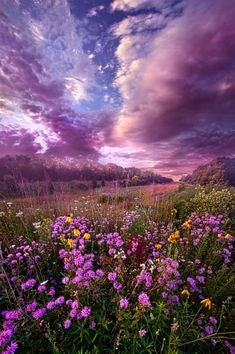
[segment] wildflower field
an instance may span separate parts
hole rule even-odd
[[[235,314],[234,303],[235,283],[233,254],[234,230],[233,208],[234,190],[206,191],[182,192],[156,203],[143,201],[143,196],[136,194],[128,199],[102,198],[94,199],[84,196],[62,215],[57,216],[54,210],[44,216],[40,210],[27,209],[27,213],[19,209],[17,203],[1,202],[0,219],[1,244],[0,257],[0,292],[1,316],[0,349],[2,353],[67,353],[71,354],[104,353],[235,353]]]

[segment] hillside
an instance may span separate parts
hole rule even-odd
[[[205,165],[198,167],[192,174],[182,178],[181,181],[192,184],[198,184],[202,185],[211,184],[225,184],[231,186],[235,186],[235,158],[222,157],[216,159]]]

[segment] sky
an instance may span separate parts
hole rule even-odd
[[[133,166],[151,169],[165,176],[177,177],[191,172],[194,168],[219,156],[235,157],[235,0],[1,0],[0,5],[0,156],[26,154],[43,154],[50,157],[119,164],[124,167]]]

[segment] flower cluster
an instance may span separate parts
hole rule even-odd
[[[162,329],[167,327],[171,336],[175,335],[183,325],[189,328],[184,333],[182,340],[186,342],[195,334],[200,338],[217,333],[221,324],[218,319],[221,314],[219,308],[221,304],[216,297],[216,279],[229,271],[232,262],[233,236],[225,230],[223,216],[215,217],[207,214],[199,217],[195,212],[180,226],[166,225],[152,221],[143,227],[139,221],[140,215],[136,212],[130,212],[111,227],[107,220],[98,223],[81,217],[63,216],[58,218],[50,228],[51,232],[50,238],[45,242],[28,241],[21,235],[15,244],[5,249],[2,261],[1,279],[8,296],[6,300],[6,310],[2,311],[3,322],[0,334],[0,346],[4,353],[13,353],[17,348],[17,343],[11,340],[21,339],[20,331],[30,323],[43,327],[42,334],[49,328],[57,328],[59,334],[63,329],[67,333],[78,328],[82,331],[86,329],[93,336],[95,330],[103,330],[108,327],[110,333],[126,333],[122,338],[117,334],[115,341],[116,345],[130,336],[125,332],[130,322],[133,335],[137,334],[138,340],[143,341],[148,337],[150,328],[159,334],[155,336],[163,343]],[[184,325],[177,313],[188,310],[188,318],[185,311]],[[9,300],[10,298],[13,306],[9,306]]]

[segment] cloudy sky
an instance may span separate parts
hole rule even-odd
[[[197,166],[218,156],[235,156],[235,0],[1,0],[0,5],[0,156],[20,154],[44,154],[55,157],[74,158],[83,161],[92,160],[104,163],[111,162],[126,166],[152,168],[164,175],[178,176],[190,172]]]

